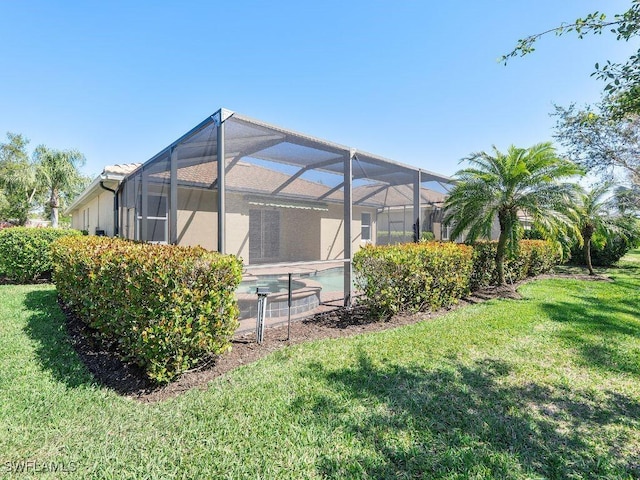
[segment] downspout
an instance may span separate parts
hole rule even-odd
[[[114,221],[114,237],[118,236],[119,232],[118,223],[118,196],[117,194],[120,186],[120,182],[117,189],[111,189],[105,186],[103,181],[100,181],[100,187],[104,189],[113,193],[114,195],[114,199],[113,203],[114,203],[113,209]]]
[[[114,231],[114,236],[120,236],[120,222],[119,207],[120,209],[119,202],[119,198],[121,194],[124,182],[124,179],[119,182],[115,192],[114,201],[114,210],[115,208],[114,217],[115,222]]]

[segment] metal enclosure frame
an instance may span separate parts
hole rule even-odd
[[[118,191],[119,232],[134,232],[134,239],[146,241],[163,237],[149,207],[149,195],[166,197],[167,213],[165,242],[173,244],[199,244],[222,253],[248,252],[250,266],[252,248],[251,209],[272,209],[285,219],[288,238],[307,237],[316,243],[314,254],[302,252],[303,248],[291,243],[277,247],[283,253],[284,263],[295,265],[307,262],[341,261],[343,265],[343,292],[345,305],[351,304],[353,286],[351,262],[361,228],[354,228],[354,215],[370,215],[376,230],[370,225],[372,239],[383,239],[381,226],[386,214],[388,242],[395,238],[419,240],[422,224],[432,225],[445,193],[427,188],[430,184],[441,190],[452,183],[449,177],[393,161],[382,157],[259,121],[229,110],[221,108],[127,176]],[[303,233],[305,220],[313,218],[314,228],[322,238]],[[402,236],[390,226],[403,224]],[[137,221],[131,227],[131,209]],[[292,244],[296,253],[286,254]],[[424,206],[431,208],[428,217]],[[342,249],[338,239],[342,235]],[[274,232],[274,238],[283,232]],[[407,223],[408,210],[411,216]]]

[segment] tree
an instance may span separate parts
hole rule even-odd
[[[594,234],[599,233],[606,237],[609,233],[618,232],[620,223],[611,214],[610,183],[603,183],[588,191],[584,191],[579,195],[576,209],[578,216],[578,223],[580,235],[579,241],[582,246],[583,259],[590,275],[595,275],[592,264],[591,255],[591,245]]]
[[[633,185],[640,186],[640,116],[633,114],[628,115],[622,118],[611,115],[607,105],[599,104],[595,108],[588,106],[581,110],[577,109],[575,105],[565,108],[556,106],[556,139],[567,149],[567,153],[572,160],[588,170],[612,179],[617,171],[621,171],[625,173]]]
[[[640,184],[629,186],[622,185],[617,187],[614,192],[616,208],[621,215],[631,217],[640,217]]]
[[[445,203],[445,225],[453,225],[452,238],[465,234],[468,241],[474,241],[480,237],[490,238],[492,227],[497,217],[500,229],[496,257],[496,263],[499,285],[505,284],[504,267],[505,252],[516,248],[520,224],[519,215],[526,214],[546,236],[552,236],[565,227],[571,228],[571,203],[576,191],[576,185],[561,181],[581,173],[581,169],[573,163],[558,157],[551,143],[540,143],[528,149],[510,147],[505,155],[494,147],[493,156],[485,152],[474,153],[465,159],[472,167],[460,170],[455,175],[457,181]]]
[[[9,133],[7,135],[8,143],[0,143],[0,190],[4,201],[0,203],[0,219],[13,220],[22,225],[27,221],[29,212],[33,206],[34,199],[37,192],[37,188],[34,169],[27,152],[28,140],[19,134]]]
[[[77,194],[84,184],[84,177],[79,173],[79,168],[84,165],[85,158],[78,150],[54,150],[41,145],[36,148],[34,155],[35,170],[37,183],[41,193],[47,196],[46,204],[50,209],[51,224],[55,229],[58,225],[58,210],[61,205],[61,199]]]
[[[556,138],[566,150],[569,158],[591,172],[599,175],[609,182],[622,180],[622,184],[616,189],[617,207],[628,212],[638,212],[640,204],[640,115],[628,114],[622,118],[612,114],[609,107],[602,103],[593,107],[588,106],[581,110],[572,105],[566,108],[556,106]],[[623,181],[620,174],[625,175]]]
[[[542,37],[551,34],[560,36],[571,32],[576,33],[580,39],[589,34],[601,34],[605,32],[613,33],[618,40],[628,41],[634,37],[640,35],[640,0],[633,0],[629,9],[622,13],[614,15],[612,20],[605,14],[596,11],[576,20],[572,23],[563,24],[548,30],[520,39],[513,50],[502,57],[501,61],[506,64],[509,59],[518,56],[524,56],[534,51],[536,41]],[[595,70],[592,75],[607,82],[605,86],[605,91],[611,99],[609,105],[616,116],[621,117],[631,113],[640,113],[640,49],[624,63],[613,63],[609,61],[595,64]]]
[[[58,225],[58,210],[62,202],[77,195],[87,183],[87,177],[82,176],[79,171],[85,160],[83,155],[75,150],[53,150],[42,145],[37,147],[30,160],[27,150],[28,140],[19,134],[7,133],[8,142],[0,144],[0,219],[12,219],[22,225],[27,221],[29,212],[37,208],[49,212],[53,227]]]

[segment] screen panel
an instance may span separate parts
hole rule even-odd
[[[214,125],[210,125],[184,143],[177,146],[174,155],[176,166],[177,202],[176,209],[176,244],[187,246],[201,246],[209,250],[215,251],[218,247],[217,232],[218,228],[217,181],[217,131]]]

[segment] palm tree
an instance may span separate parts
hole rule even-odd
[[[611,215],[611,210],[612,204],[609,198],[611,183],[605,182],[588,191],[581,192],[576,210],[579,217],[578,223],[580,234],[579,240],[582,245],[584,260],[590,275],[595,275],[592,265],[591,256],[591,246],[593,235],[598,232],[605,235],[622,231],[619,222],[615,221],[621,219]]]
[[[48,197],[47,203],[51,210],[51,224],[55,229],[58,225],[58,210],[60,206],[61,195],[76,192],[83,182],[83,178],[78,169],[84,164],[85,158],[78,150],[58,150],[50,149],[43,145],[37,147],[34,153],[36,168],[37,183]]]
[[[493,147],[493,156],[485,152],[474,153],[464,159],[473,166],[456,172],[457,181],[445,204],[445,224],[453,225],[452,239],[464,234],[469,242],[482,237],[490,238],[492,228],[497,217],[500,229],[496,255],[496,263],[499,285],[505,285],[504,260],[507,248],[516,248],[520,222],[519,215],[526,214],[545,235],[551,236],[564,227],[573,225],[570,218],[572,199],[576,191],[576,185],[561,181],[582,173],[579,167],[573,163],[558,157],[552,144],[548,142],[538,144],[528,149],[510,147],[505,155]]]

